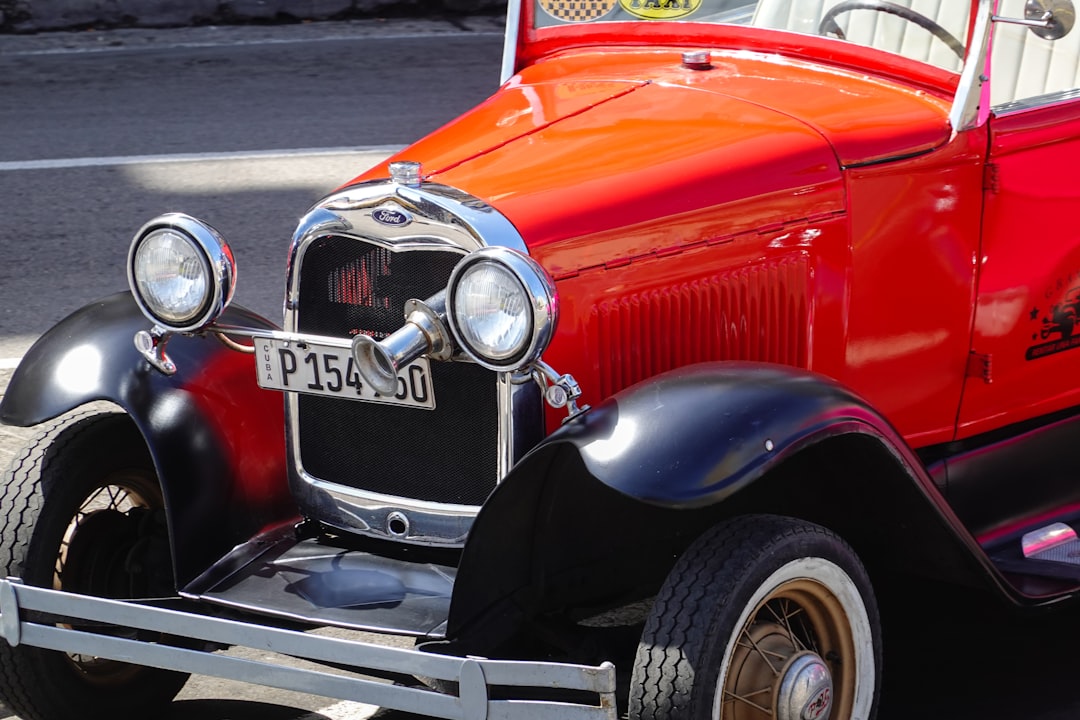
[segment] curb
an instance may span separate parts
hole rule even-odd
[[[255,23],[285,23],[318,20],[335,20],[394,16],[419,18],[450,15],[495,14],[505,11],[506,0],[49,0],[0,0],[0,33],[20,33],[91,28],[98,29],[122,27],[148,28]]]

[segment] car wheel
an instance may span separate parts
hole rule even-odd
[[[629,700],[630,717],[640,720],[731,720],[819,720],[863,720],[874,716],[880,684],[880,621],[867,574],[850,547],[829,530],[796,519],[774,516],[744,516],[716,525],[691,545],[676,563],[655,600],[636,653]]]
[[[113,598],[150,597],[175,594],[161,492],[147,448],[134,425],[123,414],[86,411],[56,421],[39,433],[15,459],[4,477],[0,508],[0,573],[21,578],[25,584]],[[179,692],[188,675],[83,655],[51,651],[21,645],[13,648],[0,641],[0,696],[23,720],[48,720],[79,717],[152,717]]]

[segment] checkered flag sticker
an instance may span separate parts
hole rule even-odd
[[[587,22],[599,19],[611,12],[617,4],[617,0],[539,0],[539,4],[546,13],[561,21],[568,22]]]

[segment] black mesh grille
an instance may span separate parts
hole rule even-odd
[[[431,502],[480,505],[495,486],[498,421],[495,373],[471,364],[431,362],[436,410],[426,410],[303,395],[299,397],[299,439],[302,464],[310,474],[325,481],[383,494]],[[393,252],[352,239],[332,237],[313,241],[304,255],[300,277],[299,330],[305,333],[343,337],[362,333],[382,338],[403,326],[403,304],[410,298],[427,298],[444,288],[459,254],[442,251]]]

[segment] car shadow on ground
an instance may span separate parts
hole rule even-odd
[[[180,700],[172,703],[168,715],[161,720],[332,720],[323,715],[301,708],[242,700],[199,699],[197,700]]]
[[[887,651],[884,672],[884,687],[878,720],[918,717],[928,720],[984,720],[988,718],[1034,718],[1041,720],[1069,720],[1080,716],[1080,700],[1074,691],[1077,662],[1074,639],[1080,632],[1080,617],[1076,603],[1053,614],[1050,609],[1021,611],[1005,602],[1002,598],[982,591],[925,582],[910,582],[906,592],[894,592],[882,608]]]

